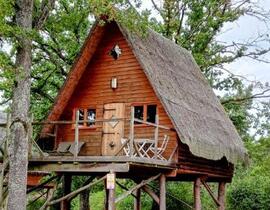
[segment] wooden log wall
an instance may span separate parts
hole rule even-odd
[[[73,112],[75,108],[96,108],[97,119],[103,119],[103,108],[104,104],[118,102],[124,102],[126,105],[125,110],[126,114],[126,118],[130,118],[130,109],[133,104],[157,104],[160,124],[169,127],[173,127],[170,120],[153,90],[141,67],[135,57],[131,49],[118,28],[115,24],[109,24],[101,43],[98,47],[96,52],[87,67],[80,81],[62,115],[60,120],[71,120],[73,117]],[[102,123],[101,123],[92,128],[80,129],[80,140],[86,141],[86,145],[82,150],[80,155],[101,155]],[[74,129],[69,125],[58,127],[57,143],[64,141],[74,141]],[[160,129],[159,137],[161,144],[164,134],[168,134],[170,138],[165,156],[169,157],[174,149],[177,145],[177,136],[175,131],[167,131]],[[143,125],[136,125],[135,130],[135,138],[154,138],[154,127]],[[117,43],[122,50],[122,54],[118,60],[114,60],[109,54],[110,51]],[[112,90],[110,86],[111,77],[117,77],[118,83],[118,89]],[[129,122],[125,122],[125,136],[128,137],[129,131]]]
[[[185,173],[190,174],[194,173],[199,174],[207,174],[212,176],[213,175],[219,177],[227,178],[230,179],[233,175],[233,169],[234,171],[233,165],[227,162],[225,158],[221,160],[216,161],[210,160],[203,158],[197,157],[192,154],[189,149],[188,146],[182,143],[179,143],[178,165],[179,166],[178,173],[185,174]]]

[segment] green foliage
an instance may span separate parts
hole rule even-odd
[[[234,210],[240,210],[244,209],[249,210],[264,210],[269,209],[270,195],[270,167],[269,163],[270,159],[270,137],[267,138],[262,138],[257,142],[250,142],[252,141],[246,143],[248,148],[251,160],[250,166],[247,170],[239,166],[238,165],[237,172],[229,189],[228,194],[228,205],[229,209]]]

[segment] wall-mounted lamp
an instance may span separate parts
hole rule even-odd
[[[118,84],[117,78],[116,77],[112,77],[111,82],[111,87],[112,89],[116,89],[118,85],[117,82]]]

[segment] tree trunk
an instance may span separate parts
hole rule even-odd
[[[90,210],[89,201],[90,189],[83,191],[80,195],[80,210]]]
[[[9,162],[10,166],[9,171],[8,194],[9,192],[8,201],[8,210],[22,210],[26,209],[26,204],[27,200],[26,193],[27,178],[28,156],[28,146],[29,124],[30,91],[31,82],[30,78],[31,66],[31,40],[25,32],[32,30],[32,20],[33,0],[15,0],[15,8],[16,24],[18,28],[22,30],[17,37],[18,46],[16,56],[16,65],[14,86],[12,102],[13,102],[11,110],[11,124],[10,128],[11,132],[9,139]]]

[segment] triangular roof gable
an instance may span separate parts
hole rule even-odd
[[[105,27],[100,25],[96,22],[93,26],[80,51],[76,58],[76,59],[70,70],[67,78],[65,82],[61,88],[49,113],[47,117],[47,121],[53,121],[59,119],[66,106],[76,87],[81,77],[84,72],[86,67],[94,54],[103,36],[105,31]],[[44,126],[41,133],[47,133],[53,126]]]
[[[121,31],[145,73],[150,83],[168,115],[175,127],[181,141],[189,146],[190,150],[194,155],[214,160],[218,160],[225,156],[229,162],[235,163],[239,159],[244,160],[246,152],[242,142],[233,125],[227,116],[222,106],[209,85],[189,52],[175,44],[171,41],[151,30],[148,31],[147,37],[142,38],[130,32],[124,27],[118,25]],[[87,65],[91,59],[105,31],[106,26],[100,26],[96,23],[93,27],[80,52],[75,63],[72,68],[66,81],[58,95],[50,113],[48,117],[50,121],[59,119],[75,89]],[[42,133],[48,131],[49,127],[44,127]]]

